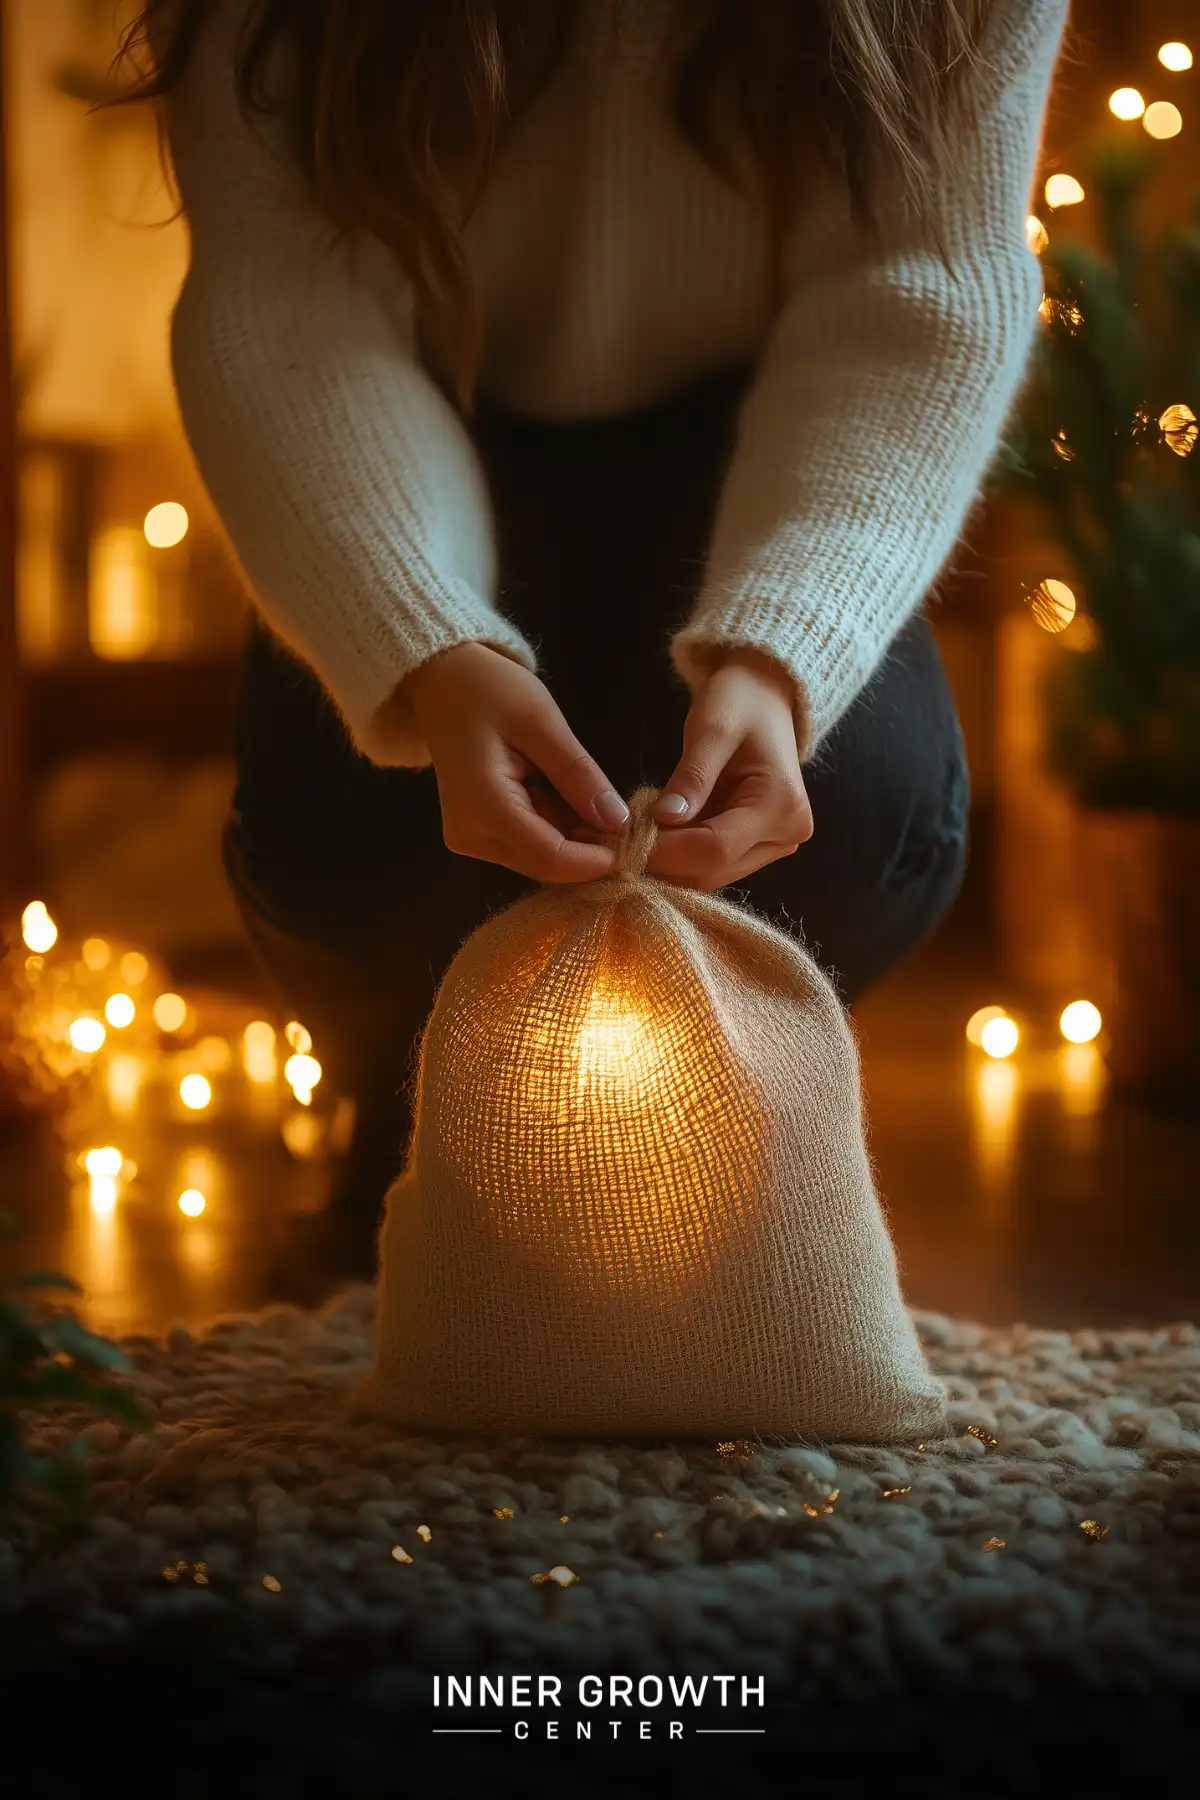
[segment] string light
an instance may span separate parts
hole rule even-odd
[[[982,1028],[980,1034],[980,1045],[988,1056],[997,1059],[1008,1058],[1019,1044],[1019,1029],[1014,1021],[1007,1016],[990,1019]]]
[[[107,1035],[104,1025],[96,1018],[89,1016],[82,1016],[72,1021],[67,1033],[69,1041],[74,1049],[84,1054],[95,1054],[103,1045]]]
[[[204,1212],[206,1205],[205,1195],[197,1189],[187,1189],[179,1195],[177,1204],[180,1212],[189,1217],[197,1217]]]
[[[212,1097],[212,1086],[204,1075],[197,1073],[189,1073],[183,1077],[179,1085],[179,1095],[184,1105],[190,1110],[199,1111],[204,1109],[210,1104]]]
[[[1193,54],[1189,47],[1182,42],[1172,41],[1162,45],[1157,53],[1160,64],[1170,72],[1185,72],[1193,66]]]
[[[52,948],[58,937],[58,930],[46,907],[44,902],[35,900],[27,905],[22,914],[22,935],[26,948],[38,954],[45,954]]]
[[[82,943],[81,954],[85,965],[91,972],[100,972],[108,965],[111,953],[109,944],[103,939],[98,937],[89,937]]]
[[[293,1020],[287,1023],[285,1027],[285,1037],[290,1047],[296,1052],[303,1055],[312,1051],[312,1039],[306,1028],[299,1021]]]
[[[284,1069],[285,1078],[291,1087],[295,1098],[305,1106],[311,1102],[312,1092],[322,1078],[322,1067],[316,1059],[306,1054],[297,1053],[288,1059]]]
[[[228,1069],[232,1061],[232,1052],[228,1043],[225,1039],[215,1035],[204,1036],[196,1045],[194,1052],[197,1065],[201,1070],[211,1073],[219,1073]]]
[[[968,1042],[977,1047],[981,1047],[983,1030],[991,1021],[1007,1017],[1006,1010],[1002,1005],[992,1004],[976,1010],[971,1016],[966,1025],[966,1035]]]
[[[1178,108],[1172,102],[1158,101],[1148,106],[1143,117],[1143,127],[1149,136],[1157,140],[1164,140],[1172,138],[1181,132],[1183,123],[1182,116]]]
[[[124,1159],[121,1151],[113,1146],[106,1146],[88,1150],[83,1157],[83,1164],[89,1175],[116,1177],[121,1173],[124,1165]]]
[[[1040,583],[1030,597],[1031,609],[1035,622],[1043,629],[1053,634],[1066,630],[1076,616],[1077,601],[1073,590],[1068,584],[1055,578],[1047,578]]]
[[[1158,424],[1167,445],[1180,457],[1188,456],[1196,444],[1198,433],[1197,417],[1193,410],[1186,403],[1176,403],[1166,408],[1159,417]]]
[[[1078,1000],[1067,1005],[1060,1016],[1059,1025],[1062,1036],[1069,1042],[1075,1044],[1087,1044],[1096,1038],[1102,1028],[1102,1017],[1095,1005],[1085,1000]]]
[[[164,993],[155,1000],[152,1011],[155,1024],[164,1032],[173,1034],[181,1030],[186,1020],[188,1011],[187,1004],[180,995],[173,993]]]
[[[1116,90],[1109,98],[1109,109],[1119,119],[1129,121],[1140,118],[1146,109],[1146,104],[1140,92],[1135,87],[1123,87]]]
[[[1077,178],[1065,173],[1057,173],[1050,176],[1045,183],[1044,194],[1047,205],[1054,209],[1064,206],[1082,203],[1085,197],[1085,191]]]
[[[132,1023],[136,1013],[136,1007],[131,997],[123,993],[118,993],[111,996],[106,1003],[104,1011],[107,1022],[116,1029],[124,1029]]]
[[[1042,254],[1049,244],[1049,234],[1046,227],[1038,216],[1030,214],[1026,222],[1026,241],[1029,248],[1036,255]]]
[[[164,502],[152,507],[145,517],[143,528],[145,539],[154,548],[172,548],[184,539],[189,527],[189,518],[186,510],[181,504],[174,502]]]

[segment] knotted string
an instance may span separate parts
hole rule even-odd
[[[617,875],[632,880],[637,880],[645,874],[648,861],[653,852],[658,837],[658,826],[651,814],[662,790],[649,785],[643,785],[634,792],[629,801],[629,818],[619,832],[612,834],[611,839],[617,854]]]

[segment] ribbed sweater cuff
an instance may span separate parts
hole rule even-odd
[[[800,762],[808,761],[869,678],[884,649],[883,643],[860,641],[842,620],[835,628],[792,591],[785,600],[772,599],[752,589],[708,603],[669,643],[672,665],[693,695],[723,655],[734,648],[753,648],[777,661],[793,681],[793,712]]]
[[[314,658],[358,748],[376,764],[421,769],[433,760],[407,700],[397,688],[411,672],[446,650],[467,642],[481,642],[536,673],[536,653],[515,626],[487,605],[466,583],[440,583],[435,597],[425,593],[373,615],[370,632],[328,648],[320,660]]]

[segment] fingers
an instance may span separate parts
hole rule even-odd
[[[773,843],[758,841],[743,855],[735,858],[721,853],[704,834],[704,827],[699,827],[695,833],[680,831],[661,838],[647,866],[649,875],[703,892],[714,892],[734,882],[745,878],[759,869],[794,853],[799,847],[798,843]]]
[[[543,883],[573,883],[593,880],[615,872],[615,851],[607,844],[573,841],[554,818],[542,817],[537,806],[547,806],[549,797],[539,792],[537,803],[516,769],[492,768],[474,783],[467,806],[458,809],[451,796],[443,792],[442,803],[444,841],[451,852],[495,863]]]
[[[580,821],[607,831],[619,830],[628,818],[628,807],[597,763],[579,742],[556,707],[552,704],[521,722],[521,727],[512,737],[513,747],[528,759],[546,778],[575,811]]]
[[[680,826],[660,834],[648,865],[649,874],[704,891],[713,891],[745,876],[773,861],[792,853],[813,834],[812,810],[800,775],[793,784],[779,777],[773,779],[751,778],[741,783],[736,800],[723,811],[694,826]]]
[[[653,809],[653,816],[658,823],[669,825],[698,817],[708,801],[721,774],[737,746],[741,735],[734,720],[723,713],[719,705],[701,698],[690,708],[684,726],[682,755]]]
[[[602,831],[599,827],[586,825],[580,822],[577,814],[554,790],[532,784],[528,789],[532,806],[536,813],[572,841],[577,843],[608,844],[611,834]]]

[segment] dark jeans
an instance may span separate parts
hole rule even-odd
[[[534,889],[526,877],[445,849],[434,772],[376,768],[354,751],[332,706],[311,673],[256,624],[246,654],[237,739],[238,787],[226,838],[226,864],[251,934],[287,1005],[308,1026],[332,1087],[359,1100],[357,1164],[379,1191],[403,1161],[410,1125],[413,1052],[440,978],[465,936],[491,913]],[[547,424],[482,409],[472,428],[493,496],[500,551],[502,604],[537,648],[543,676],[574,731],[622,793],[667,780],[678,757],[689,696],[670,670],[665,645],[696,591],[747,375],[737,371],[708,380],[668,404],[609,420]],[[784,928],[798,928],[849,1004],[912,951],[941,919],[960,884],[966,855],[967,775],[956,711],[928,620],[919,614],[900,632],[880,669],[805,770],[816,826],[809,843],[737,884],[734,891]]]

